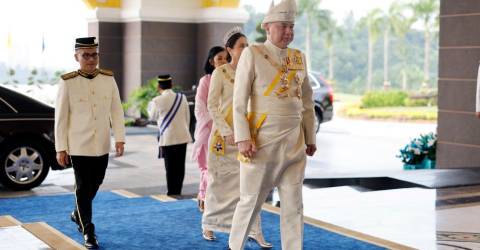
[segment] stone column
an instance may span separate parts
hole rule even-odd
[[[437,155],[437,164],[439,168],[480,167],[480,119],[475,117],[476,82],[480,56],[480,0],[441,0],[440,31],[439,72],[439,80],[438,84],[439,94],[439,106],[438,133],[439,137]]]
[[[99,67],[114,71],[114,76],[119,86],[119,90],[123,99],[128,91],[124,85],[124,47],[123,36],[124,24],[117,22],[89,22],[88,32],[90,36],[96,36],[99,43],[99,49],[100,58]]]

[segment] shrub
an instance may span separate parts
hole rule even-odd
[[[128,110],[133,109],[139,111],[142,118],[147,118],[148,114],[147,110],[148,104],[152,99],[159,95],[157,88],[158,84],[156,78],[148,80],[146,84],[134,90],[130,95],[127,101],[121,105],[126,113]],[[176,92],[181,92],[182,88],[180,85],[174,84],[172,90]]]
[[[368,93],[364,95],[361,101],[361,108],[387,107],[405,106],[405,101],[409,95],[405,92],[401,91],[373,91]]]
[[[410,107],[414,107],[429,106],[429,100],[427,99],[415,99],[407,98],[405,101],[405,106]]]
[[[126,118],[124,122],[124,125],[127,127],[131,127],[135,125],[135,119],[131,118]]]
[[[147,108],[149,102],[155,97],[159,94],[157,90],[158,83],[156,79],[150,79],[145,85],[138,88],[133,91],[130,95],[126,103],[122,104],[125,111],[126,111],[132,108],[139,111],[142,117],[148,117]]]
[[[361,109],[358,105],[352,104],[346,106],[338,112],[340,113],[338,114],[353,118],[374,119],[385,119],[401,121],[411,121],[418,120],[433,121],[437,120],[437,111],[435,107],[425,108],[411,107],[407,108],[389,107],[381,108]]]
[[[437,104],[437,98],[438,94],[436,90],[430,89],[424,89],[417,92],[410,93],[409,97],[405,100],[405,106],[411,107],[426,106],[436,106]]]

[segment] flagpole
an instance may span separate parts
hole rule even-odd
[[[13,41],[12,34],[10,29],[8,29],[7,40],[7,48],[8,52],[7,65],[8,81],[9,83],[13,83],[13,75],[9,73],[13,68],[12,55],[13,45]]]
[[[44,82],[48,81],[48,77],[47,72],[45,68],[45,47],[45,34],[46,33],[42,32],[42,39],[41,56],[41,61],[42,59],[41,65],[41,69],[42,73],[41,74],[42,76],[46,76],[44,80],[46,81]]]

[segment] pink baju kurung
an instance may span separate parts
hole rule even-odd
[[[212,126],[212,119],[208,111],[207,106],[207,102],[210,83],[211,75],[205,75],[200,79],[195,98],[195,110],[194,110],[196,121],[196,126],[194,135],[195,141],[193,147],[192,160],[197,161],[201,174],[199,189],[199,199],[205,200],[205,196],[207,185],[207,168],[208,140],[211,132]]]

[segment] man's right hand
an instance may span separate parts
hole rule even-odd
[[[235,145],[235,143],[234,136],[232,135],[228,135],[230,136],[224,136],[225,142],[227,145]]]
[[[70,162],[69,156],[66,151],[59,151],[61,152],[57,152],[56,157],[58,164],[63,167],[66,167]]]
[[[478,117],[480,120],[480,112],[476,112],[477,119]]]
[[[238,142],[237,145],[239,151],[244,157],[248,158],[252,158],[254,157],[257,150],[254,144],[251,140],[246,140],[244,141]]]

